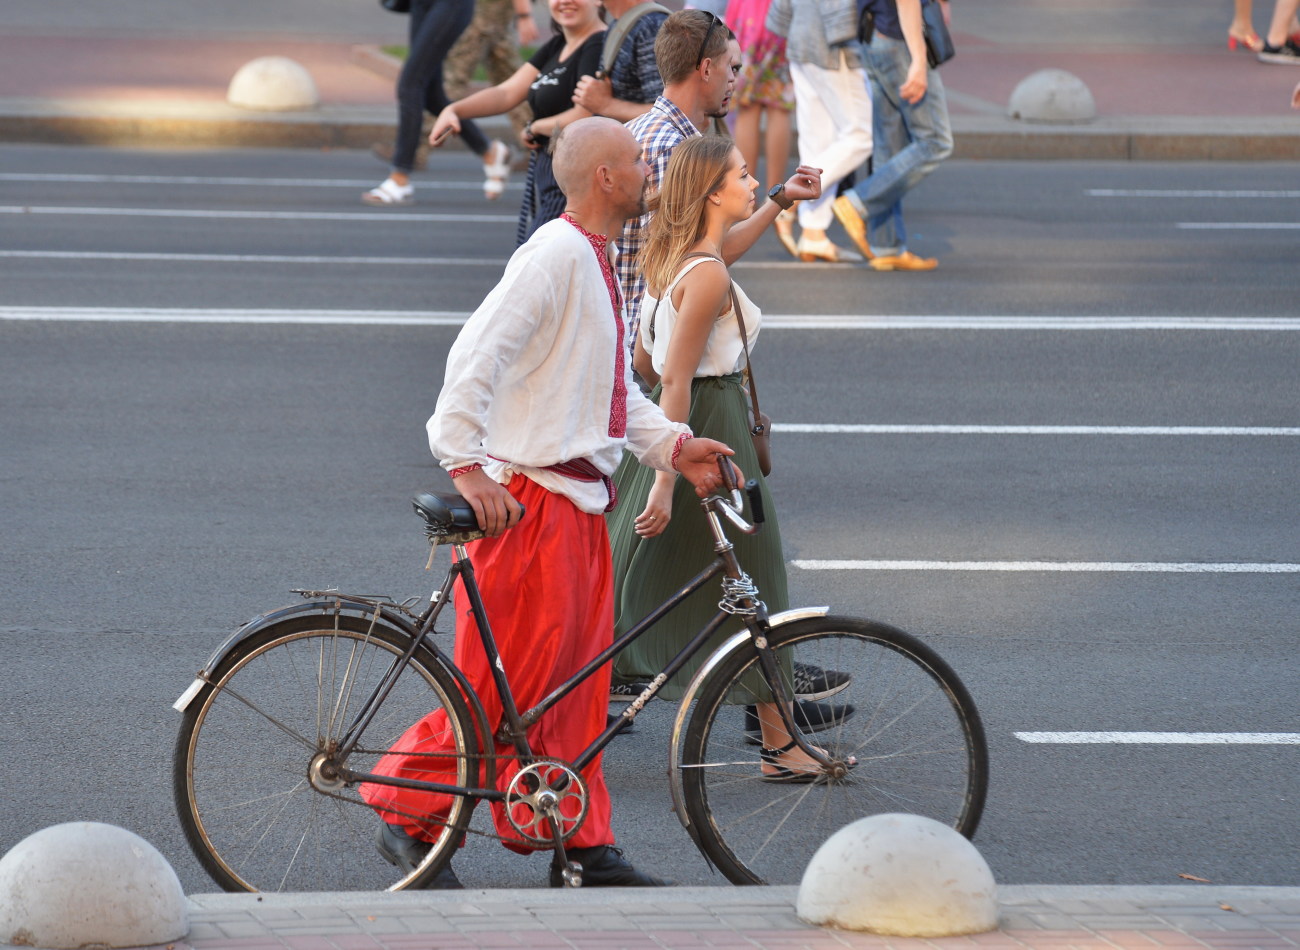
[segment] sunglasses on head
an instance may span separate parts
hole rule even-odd
[[[716,26],[722,24],[721,19],[715,14],[709,11],[710,22],[702,41],[697,59],[696,68],[702,65],[711,36]]]

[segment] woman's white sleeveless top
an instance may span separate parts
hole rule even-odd
[[[651,356],[654,370],[661,375],[664,371],[669,344],[678,314],[672,300],[673,292],[681,278],[698,264],[717,258],[702,257],[688,260],[664,292],[662,300],[647,292],[642,300],[640,329],[641,343]],[[702,358],[695,372],[695,377],[723,376],[743,370],[745,365],[742,341],[729,293],[726,299],[727,312],[716,319],[710,332]],[[761,329],[761,310],[751,302],[739,285],[734,285],[740,308],[744,316],[746,333],[751,349]]]

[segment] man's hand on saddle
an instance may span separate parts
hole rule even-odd
[[[718,467],[718,456],[734,456],[733,450],[721,442],[704,438],[691,438],[684,442],[677,460],[678,471],[693,485],[698,496],[704,498],[724,486]],[[744,477],[738,466],[733,465],[738,482],[743,483]]]
[[[487,535],[495,537],[519,523],[522,516],[522,508],[514,497],[504,487],[478,467],[453,479],[456,490],[468,501],[475,512],[480,529]]]

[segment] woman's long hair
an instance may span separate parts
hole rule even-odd
[[[641,249],[638,263],[647,280],[649,292],[658,297],[675,277],[685,256],[704,234],[706,227],[707,198],[723,186],[736,144],[728,137],[709,135],[692,137],[675,148],[667,166],[658,194],[650,199],[649,206],[652,213],[645,244]]]

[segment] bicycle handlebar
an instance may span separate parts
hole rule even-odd
[[[737,475],[739,471],[727,456],[718,457],[718,467],[723,486],[730,497],[715,495],[711,500],[720,506],[730,521],[746,533],[754,533],[765,519],[759,483],[756,479],[749,479],[743,487],[749,502],[752,522],[747,524],[740,514],[744,507]]]

